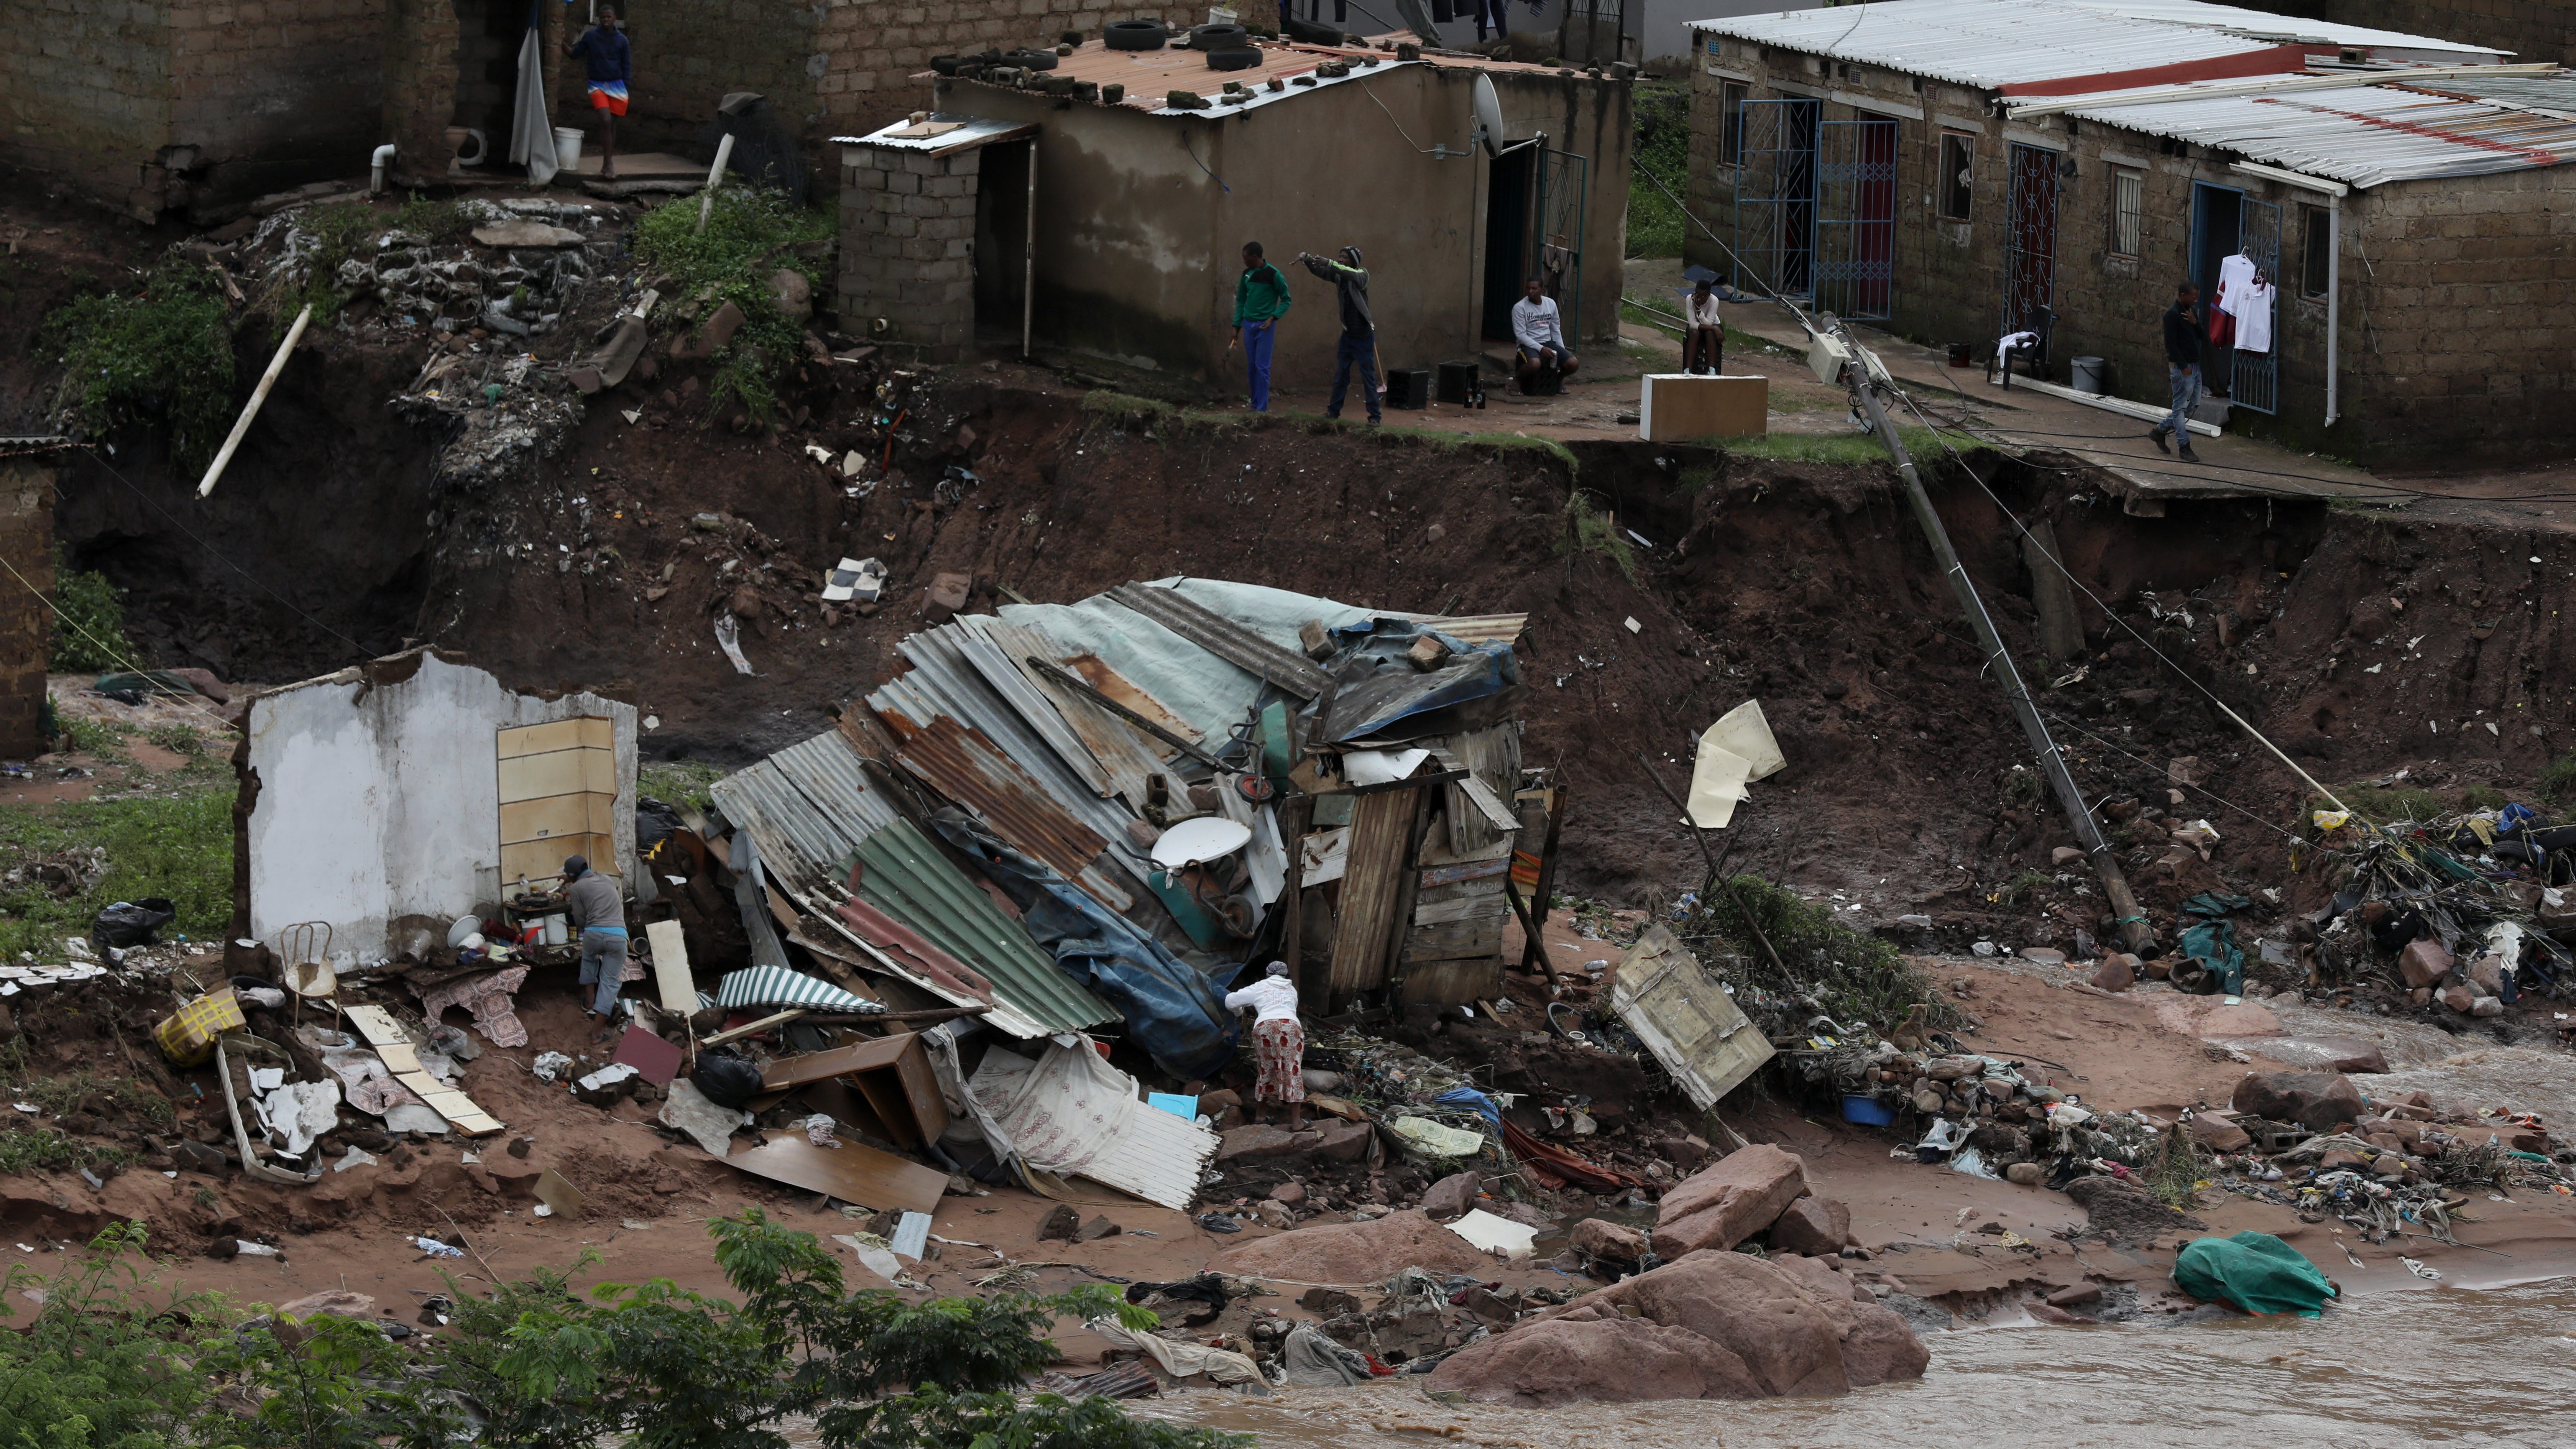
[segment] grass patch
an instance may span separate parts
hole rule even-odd
[[[35,1076],[27,1075],[23,1051],[13,1054],[7,1070],[16,1080],[11,1090],[16,1100],[36,1103],[50,1115],[61,1117],[86,1104],[93,1113],[118,1119],[137,1118],[163,1124],[172,1120],[175,1111],[168,1099],[149,1086],[132,1078],[111,1078],[84,1070]]]
[[[162,934],[218,939],[231,921],[233,888],[233,790],[208,788],[163,797],[62,803],[43,807],[0,806],[0,859],[47,854],[75,846],[98,846],[107,850],[108,869],[93,890],[59,900],[32,881],[0,888],[0,956],[34,950],[41,960],[59,960],[61,937],[87,934],[96,911],[113,901],[156,896],[170,898],[178,917]]]
[[[2555,760],[2540,773],[2536,785],[2537,793],[2548,802],[2562,807],[2576,802],[2576,754],[2570,754]]]
[[[1683,254],[1687,223],[1680,209],[1642,173],[1649,171],[1670,185],[1689,174],[1689,99],[1686,84],[1638,79],[1632,87],[1634,130],[1626,235],[1630,256],[1646,258],[1677,258]]]
[[[732,772],[723,767],[699,761],[679,760],[645,764],[638,768],[638,793],[677,806],[685,804],[703,813],[714,809],[709,787]]]
[[[414,236],[431,245],[458,245],[467,241],[476,222],[460,201],[452,199],[429,199],[414,191],[398,210],[393,220],[393,228]]]
[[[105,721],[77,719],[62,719],[61,732],[73,751],[89,754],[103,760],[117,760],[125,758],[125,743],[131,734],[125,727]]]
[[[1706,444],[1740,455],[1780,462],[1854,465],[1893,461],[1875,433],[1846,433],[1838,434],[1772,434],[1757,438],[1709,439]],[[1929,468],[1947,457],[1941,439],[1931,428],[1899,427],[1899,437],[1919,468]]]
[[[213,278],[203,270],[165,260],[133,291],[76,296],[49,314],[39,331],[36,347],[41,358],[61,363],[64,372],[55,406],[87,434],[104,435],[130,426],[166,430],[179,471],[193,473],[204,468],[233,421],[235,374],[230,321]]]
[[[146,741],[171,753],[193,759],[206,751],[206,739],[200,732],[185,724],[172,722],[151,727],[143,735]]]
[[[709,416],[738,405],[753,423],[769,423],[775,412],[777,379],[801,351],[805,323],[782,313],[771,293],[769,278],[780,269],[799,271],[818,294],[826,293],[831,280],[828,258],[804,256],[807,251],[826,251],[838,235],[838,216],[828,201],[797,209],[781,192],[737,184],[718,191],[705,230],[697,230],[698,207],[682,204],[657,207],[638,222],[634,251],[640,263],[670,275],[674,292],[707,315],[731,300],[747,320],[728,345],[717,354],[708,392]]]
[[[1952,1028],[1964,1019],[1891,944],[1841,924],[1830,909],[1805,902],[1794,892],[1750,874],[1733,877],[1730,888],[1702,890],[1699,907],[1676,933],[1694,946],[1722,942],[1727,952],[1711,962],[1737,989],[1736,1002],[1769,1031],[1800,1027],[1819,1012],[1848,1027],[1867,1022],[1884,1033],[1920,1007],[1923,1027]],[[1781,964],[1762,946],[1765,939]]]
[[[1569,493],[1566,509],[1567,533],[1559,542],[1557,551],[1596,554],[1609,558],[1632,585],[1639,581],[1639,569],[1633,548],[1610,516],[1600,510],[1586,491],[1576,489]]]
[[[1106,389],[1098,389],[1085,394],[1081,406],[1086,414],[1125,429],[1149,430],[1157,426],[1177,422],[1184,411],[1175,405],[1155,399]]]
[[[2463,791],[2461,797],[2461,808],[2466,811],[2478,811],[2499,810],[2509,803],[2509,798],[2505,793],[2490,786],[2471,786]]]
[[[1996,904],[2009,908],[2017,905],[2032,891],[2048,887],[2054,879],[2048,873],[2034,869],[2026,869],[2013,877],[2000,888],[1992,898]]]
[[[105,1166],[127,1167],[136,1160],[134,1153],[120,1146],[74,1139],[54,1128],[29,1125],[0,1130],[0,1174],[17,1175],[48,1171],[58,1172]]]
[[[2429,790],[2347,785],[2337,787],[2334,792],[2346,805],[2372,821],[2383,823],[2399,820],[2426,822],[2447,812],[2439,797]],[[2308,812],[2335,809],[2333,803],[2320,796],[2310,796]]]
[[[50,647],[51,668],[66,672],[103,673],[127,667],[124,662],[137,654],[126,632],[123,593],[98,572],[71,570],[58,544],[55,555],[54,617]]]

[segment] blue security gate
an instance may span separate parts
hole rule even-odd
[[[1891,119],[1867,118],[1850,121],[1826,121],[1819,127],[1813,299],[1818,310],[1849,319],[1882,320],[1891,315],[1898,137],[1897,123]]]
[[[1821,103],[1812,99],[1742,100],[1742,151],[1735,198],[1736,259],[1750,275],[1734,278],[1738,289],[1796,298],[1810,297],[1815,285],[1818,155]]]
[[[2233,351],[2231,395],[2236,406],[2267,414],[2276,414],[2278,398],[2278,358],[2282,339],[2279,333],[2284,314],[2278,304],[2280,291],[2281,207],[2248,196],[2240,202],[2240,253],[2252,263],[2272,291],[2272,333],[2267,351],[2257,353],[2238,348]]]

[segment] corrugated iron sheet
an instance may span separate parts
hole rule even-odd
[[[1106,845],[1102,838],[1055,804],[1033,777],[983,735],[944,714],[921,726],[896,712],[887,722],[903,744],[897,759],[948,798],[977,812],[1004,840],[1070,879],[1081,875]]]
[[[2466,177],[2561,164],[2576,159],[2576,120],[2478,100],[2465,100],[2406,87],[2357,84],[2348,88],[2300,91],[2274,96],[2226,96],[2125,106],[2111,103],[2068,110],[2068,114],[2100,124],[2239,152],[2249,159],[2365,188],[2400,181]]]
[[[1528,614],[1519,613],[1461,616],[1441,616],[1386,612],[1379,616],[1426,624],[1442,633],[1469,643],[1514,643],[1527,630]]]
[[[942,627],[959,654],[1075,776],[1101,797],[1116,793],[1111,774],[1075,732],[1050,697],[1029,680],[1026,666],[986,634],[985,626],[1002,626],[993,616],[971,616]]]
[[[909,820],[899,820],[859,842],[860,899],[901,920],[947,953],[973,965],[993,982],[997,995],[1029,1029],[1011,1032],[1025,1038],[1117,1021],[1116,1013],[1054,963],[1019,924]]]
[[[891,802],[865,782],[857,751],[836,732],[827,732],[787,749],[712,784],[709,795],[730,822],[752,831],[765,871],[816,915],[828,915],[828,906],[845,896],[839,865],[855,842],[897,818]]]
[[[2239,37],[2218,30],[2126,18],[2113,13],[2034,0],[1903,0],[1883,3],[1706,19],[1690,23],[1701,31],[1985,89],[2243,54],[2270,48],[2272,41]]]
[[[1086,698],[1029,669],[1025,661],[1034,656],[1072,668],[1055,643],[1039,630],[983,614],[960,619],[1020,670],[1021,676],[1038,695],[1054,706],[1058,716],[1108,778],[1111,789],[1132,810],[1145,804],[1148,778],[1167,769],[1167,748]],[[1174,718],[1170,726],[1184,738],[1194,738],[1198,732]],[[1094,670],[1107,671],[1096,658],[1085,656]],[[1087,680],[1093,680],[1092,671],[1076,669]]]
[[[2409,88],[2456,97],[2520,106],[2576,118],[2576,72],[2561,71],[2548,75],[2469,77],[2406,83]]]
[[[1174,590],[1133,582],[1110,591],[1110,597],[1219,657],[1301,699],[1310,700],[1322,693],[1331,681],[1311,658],[1276,644]]]
[[[2331,48],[2353,47],[2472,56],[2511,54],[2480,45],[2344,23],[2331,19],[2313,19],[2190,0],[2052,0],[2055,6],[2115,14],[2124,19],[2215,30],[2269,43],[2312,41]]]

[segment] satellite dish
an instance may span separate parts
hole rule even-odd
[[[1498,156],[1502,151],[1503,120],[1497,92],[1489,76],[1480,72],[1474,78],[1472,103],[1479,139],[1489,156]]]
[[[1206,816],[1186,820],[1165,831],[1153,845],[1152,856],[1156,864],[1167,871],[1175,871],[1223,857],[1243,848],[1250,842],[1252,832],[1247,826],[1219,816]]]

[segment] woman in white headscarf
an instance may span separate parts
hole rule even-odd
[[[1225,996],[1224,1005],[1229,1011],[1251,1006],[1256,1013],[1252,1031],[1258,1075],[1253,1098],[1255,1107],[1284,1106],[1288,1131],[1303,1130],[1305,1108],[1302,1078],[1303,1034],[1297,1011],[1298,993],[1284,960],[1271,962],[1263,979]]]

